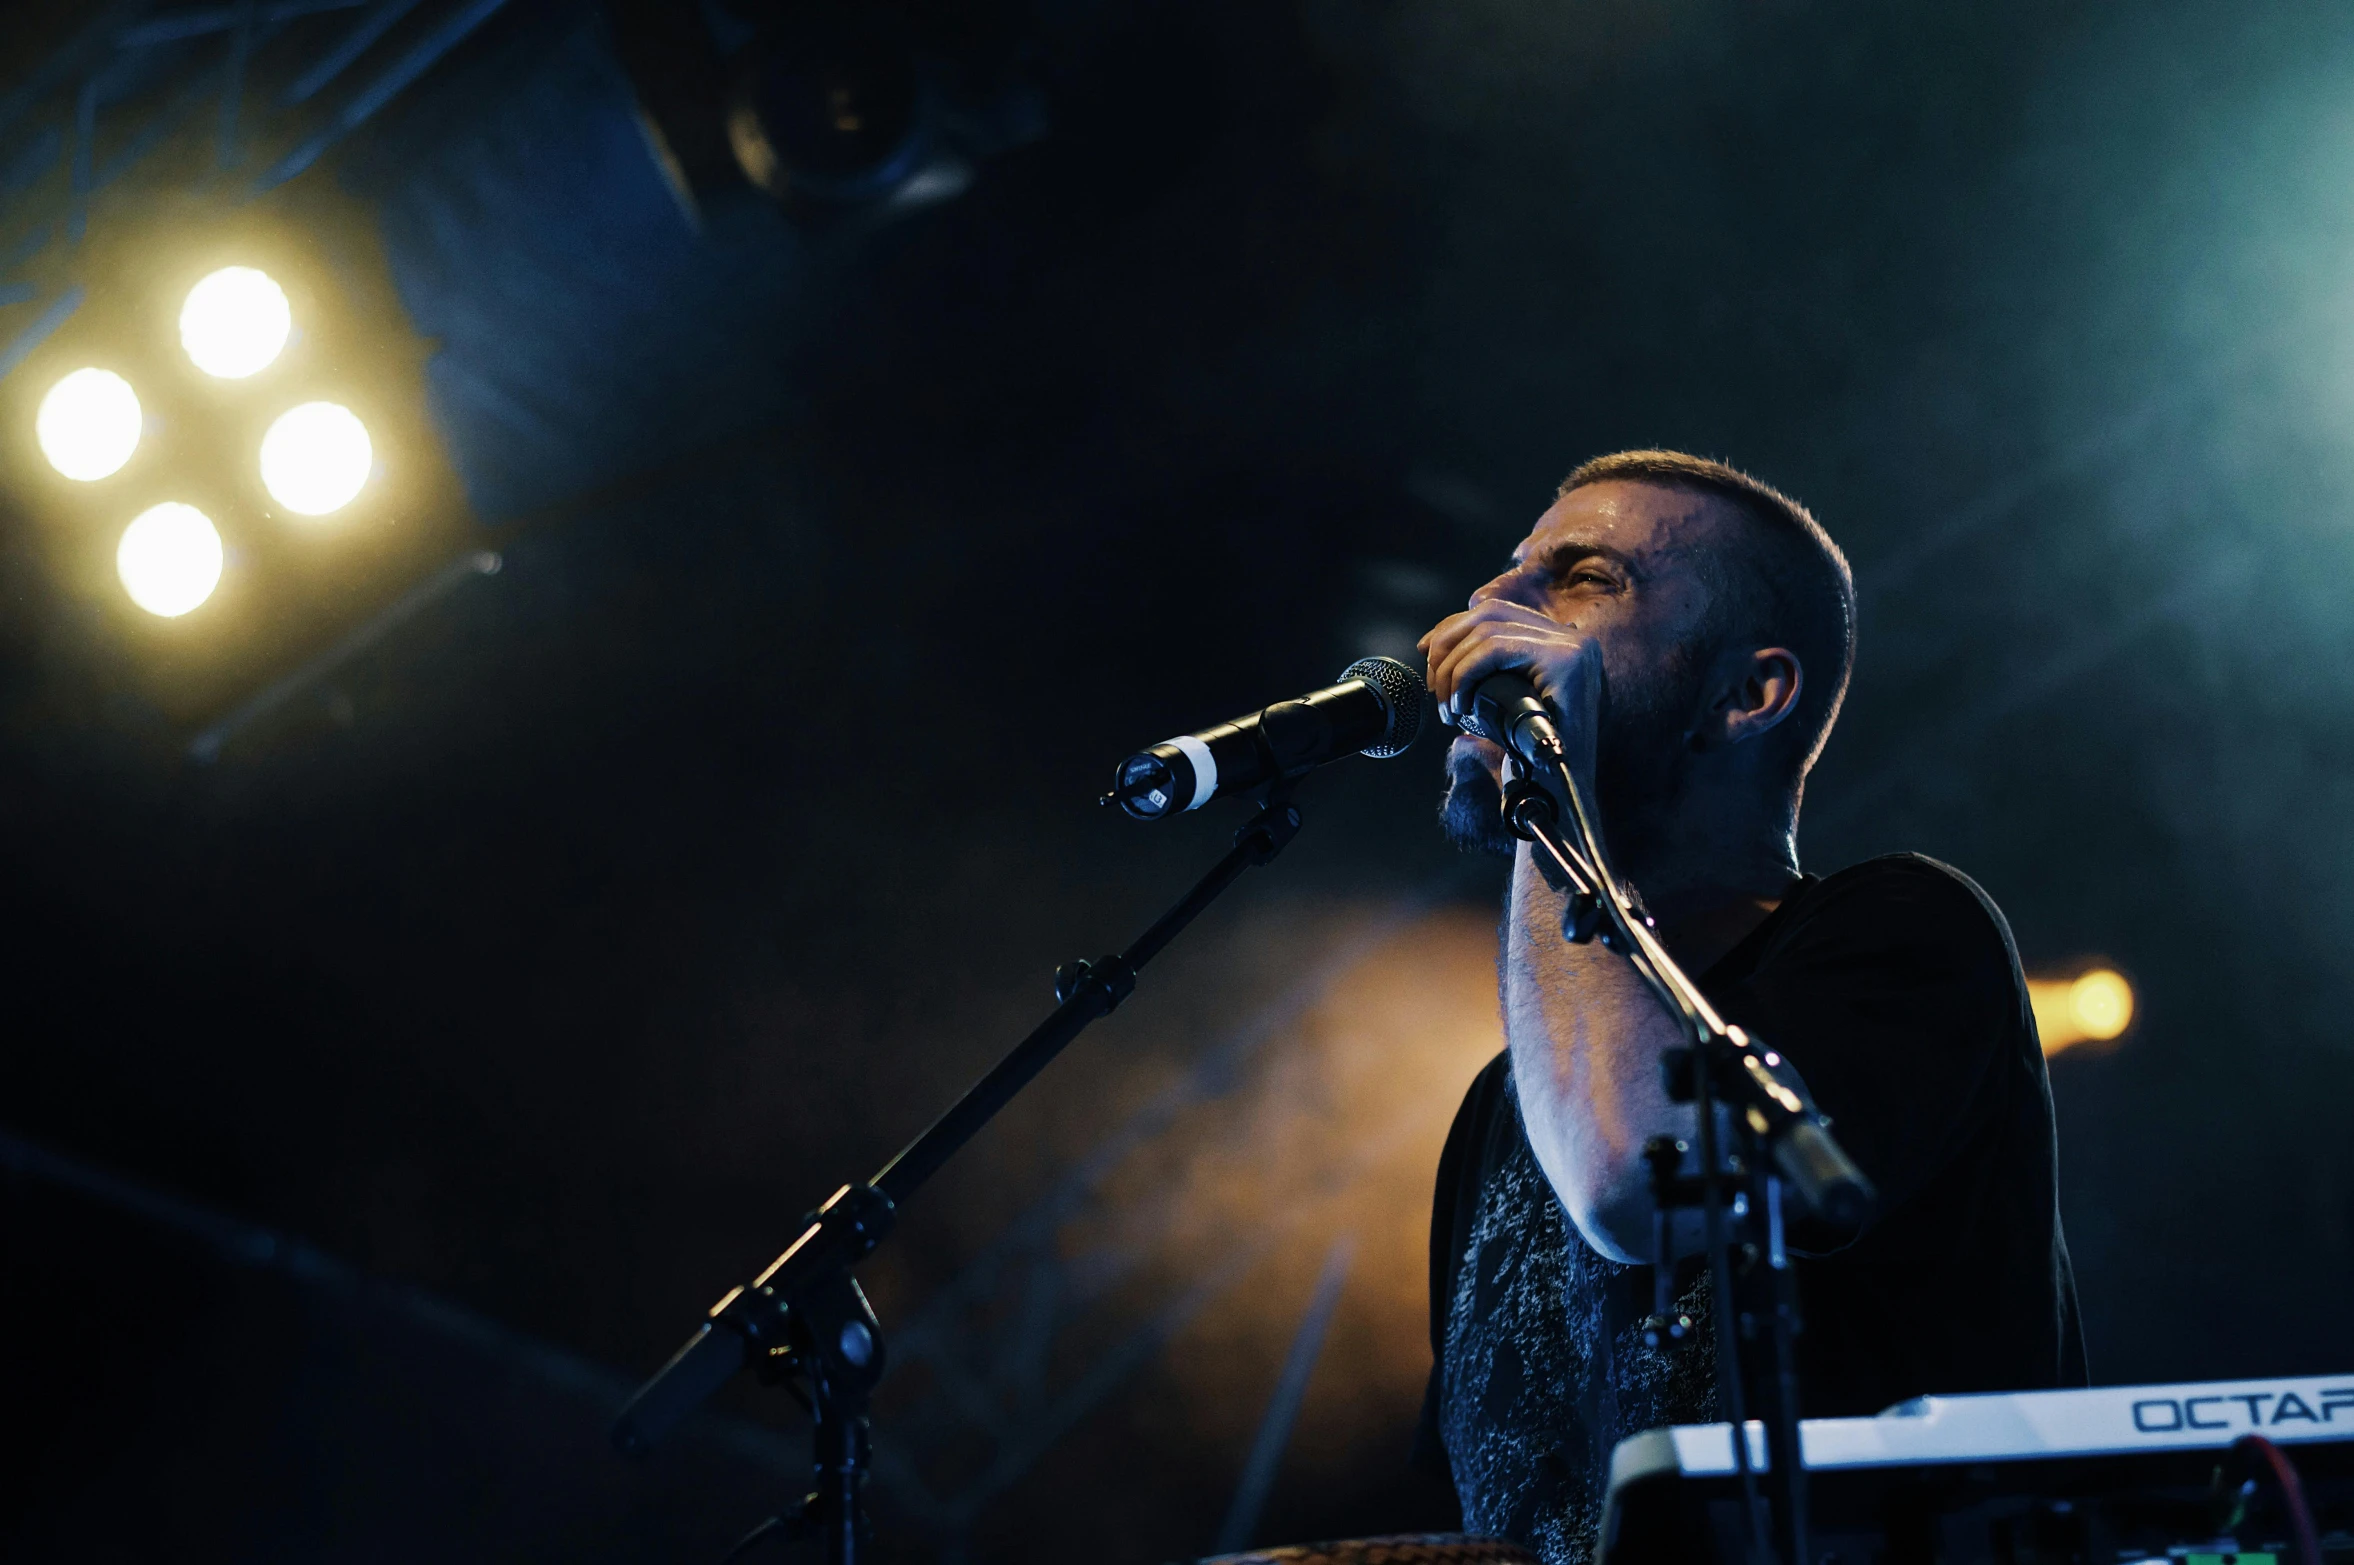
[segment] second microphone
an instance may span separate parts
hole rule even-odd
[[[1350,665],[1334,685],[1219,725],[1165,741],[1121,761],[1108,798],[1137,820],[1159,819],[1355,753],[1378,758],[1398,755],[1413,743],[1421,722],[1423,681],[1409,666],[1391,657],[1368,657]]]

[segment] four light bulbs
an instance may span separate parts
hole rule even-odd
[[[364,423],[348,407],[315,400],[290,408],[271,423],[258,448],[258,477],[278,507],[307,519],[330,515],[356,500],[374,472],[374,448]],[[281,285],[258,268],[235,266],[215,270],[190,289],[177,319],[181,346],[198,369],[222,381],[251,378],[278,360],[293,335],[293,309]],[[132,385],[116,372],[92,365],[66,374],[44,396],[35,415],[35,437],[44,456],[61,475],[76,482],[98,483],[125,468],[145,434],[145,415]],[[192,505],[170,500],[143,511],[126,527],[117,550],[117,573],[134,604],[161,617],[177,617],[201,605],[218,585],[225,558],[221,537],[209,517]]]

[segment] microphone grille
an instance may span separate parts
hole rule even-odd
[[[1363,679],[1382,700],[1388,718],[1381,740],[1359,752],[1365,756],[1378,759],[1394,756],[1409,748],[1417,737],[1422,721],[1424,682],[1407,664],[1391,657],[1373,656],[1360,659],[1343,670],[1339,680]]]

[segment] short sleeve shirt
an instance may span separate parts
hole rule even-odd
[[[1772,915],[1698,980],[1723,1015],[1787,1055],[1880,1195],[1871,1223],[1852,1244],[1799,1259],[1801,1410],[1809,1417],[1868,1415],[1916,1395],[2076,1386],[2086,1381],[2074,1283],[2057,1210],[2055,1132],[2049,1085],[2009,927],[1983,891],[1959,871],[1919,855],[1875,858],[1823,879],[1802,878]],[[1695,1260],[1680,1266],[1674,1291],[1703,1327],[1686,1346],[1661,1352],[1642,1347],[1639,1322],[1651,1311],[1652,1269],[1607,1261],[1578,1235],[1534,1158],[1521,1121],[1507,1056],[1498,1056],[1472,1085],[1442,1153],[1432,1224],[1431,1312],[1434,1365],[1417,1458],[1453,1479],[1471,1533],[1517,1539],[1554,1565],[1590,1557],[1611,1449],[1641,1429],[1716,1417],[1707,1274]]]

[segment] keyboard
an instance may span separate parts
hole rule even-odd
[[[1801,1425],[1817,1559],[1857,1565],[1878,1561],[2065,1560],[2074,1565],[2224,1553],[2257,1556],[2281,1529],[2265,1504],[2251,1511],[2244,1539],[2217,1535],[2214,1493],[2219,1455],[2243,1434],[2259,1433],[2281,1445],[2300,1469],[2323,1533],[2336,1533],[2328,1556],[2354,1561],[2354,1374],[2332,1376],[1920,1398],[1873,1417],[1808,1420]],[[1739,1559],[1743,1529],[1729,1424],[1654,1429],[1625,1440],[1613,1452],[1602,1534],[1605,1565],[1702,1558]],[[1753,1421],[1746,1430],[1753,1468],[1768,1466],[1763,1426]]]

